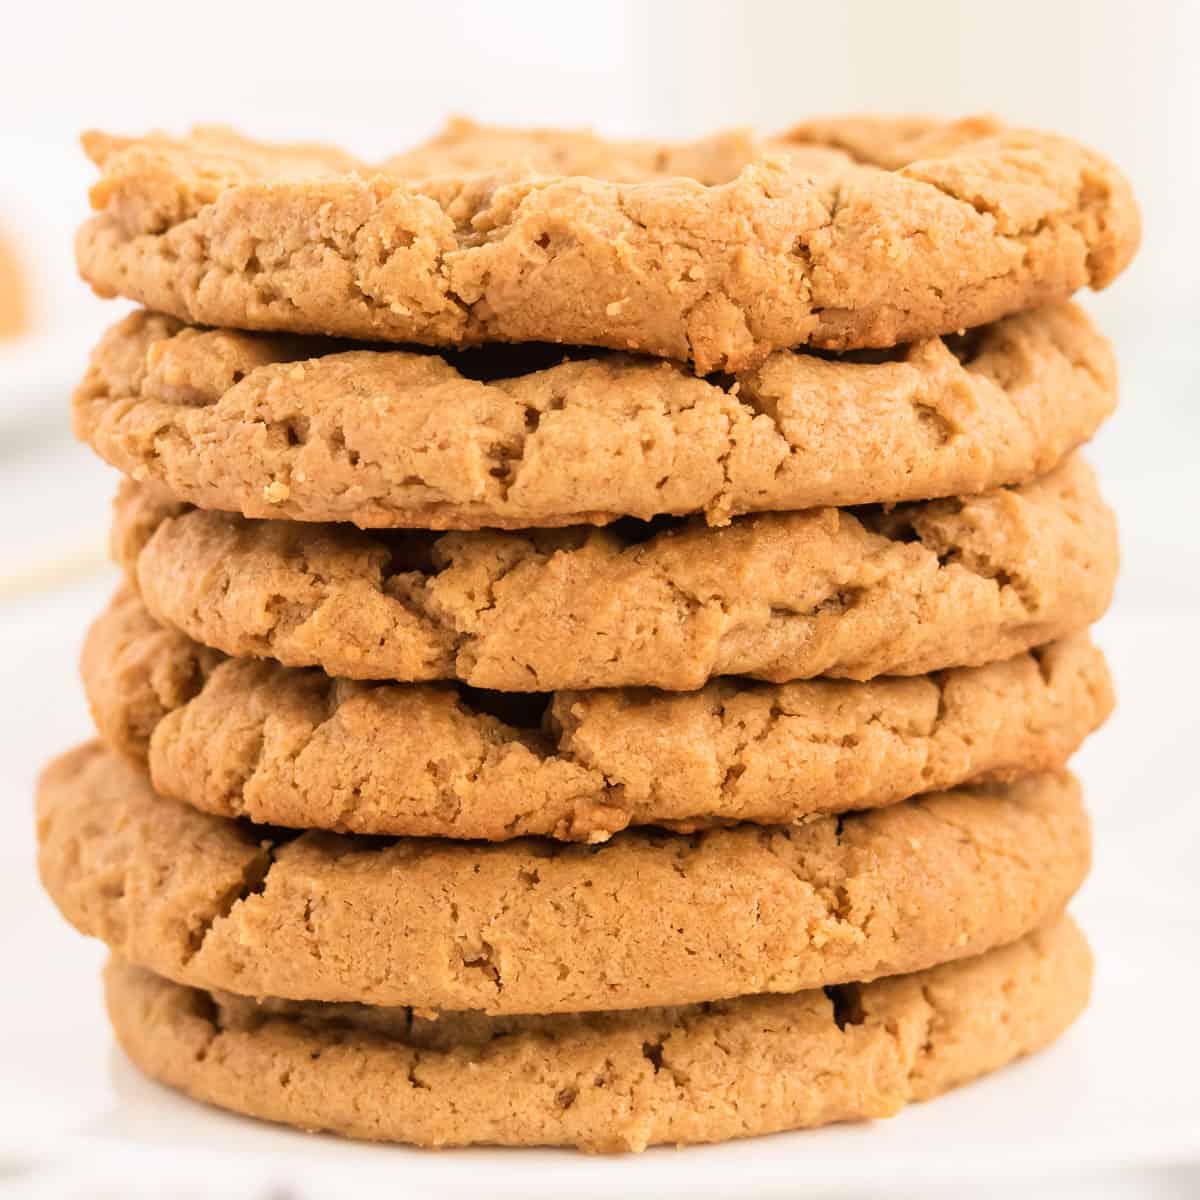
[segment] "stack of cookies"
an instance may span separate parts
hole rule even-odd
[[[146,1073],[209,1103],[310,1129],[425,1145],[549,1144],[606,1150],[709,1141],[893,1113],[1048,1044],[1077,1016],[1089,993],[1090,953],[1063,910],[1089,867],[1089,829],[1078,786],[1062,766],[1113,704],[1105,662],[1086,632],[1110,602],[1117,559],[1113,519],[1076,450],[1111,412],[1117,394],[1111,349],[1067,296],[1111,281],[1135,251],[1139,221],[1128,186],[1107,162],[1078,144],[987,120],[843,119],[809,123],[767,140],[729,133],[686,145],[608,142],[586,134],[451,126],[431,142],[377,167],[313,145],[265,146],[210,128],[183,139],[86,137],[101,174],[76,251],[94,290],[143,303],[98,346],[73,404],[77,433],[126,476],[116,500],[113,546],[126,580],[88,635],[81,668],[101,738],[48,766],[38,801],[42,880],[69,922],[112,947],[105,988],[117,1040]]]

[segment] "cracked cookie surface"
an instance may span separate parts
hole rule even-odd
[[[744,675],[776,682],[825,675],[864,679],[883,674],[909,675],[1003,659],[1088,626],[1107,609],[1117,565],[1116,527],[1086,464],[1072,456],[1053,472],[1026,485],[965,497],[885,508],[813,510],[749,515],[719,529],[694,521],[510,532],[416,533],[242,518],[183,506],[147,485],[123,484],[116,506],[113,550],[156,619],[234,657],[273,657],[289,666],[320,666],[333,676],[410,681],[456,678],[477,687],[513,692],[644,685],[670,690],[694,690],[716,675]]]
[[[881,347],[970,327],[1109,282],[1132,258],[1141,233],[1129,184],[1103,157],[1065,138],[1006,127],[986,117],[949,122],[894,118],[811,121],[764,141],[735,133],[684,146],[613,142],[575,134],[455,126],[433,142],[375,167],[321,146],[265,146],[224,130],[201,129],[184,138],[85,135],[84,147],[102,173],[89,195],[96,213],[78,232],[76,254],[81,273],[99,294],[124,296],[194,323],[447,346],[493,341],[540,341],[603,346],[692,361],[700,374],[755,365],[772,350],[808,344],[830,348]]]
[[[113,959],[106,971],[107,1006],[119,1042],[143,1072],[200,1100],[265,1119],[364,1139],[444,1146],[478,1144],[575,1146],[594,1152],[637,1151],[656,1143],[701,1143],[865,1118],[886,1117],[1041,1048],[1067,1029],[1088,1001],[1092,966],[1086,942],[1067,917],[1012,944],[950,965],[858,985],[676,1008],[575,1015],[498,1018],[391,1008],[253,1000],[189,989]]]
[[[764,992],[788,992],[918,970],[1012,942],[1059,914],[1084,877],[1090,859],[1090,834],[1077,783],[1066,774],[1043,774],[1011,784],[936,793],[878,810],[817,818],[799,827],[740,826],[687,835],[627,830],[599,847],[531,839],[492,843],[293,833],[212,816],[155,794],[144,770],[93,743],[66,754],[46,768],[38,796],[39,865],[44,886],[69,922],[125,959],[181,983],[246,995],[520,1013],[574,1012],[696,1002]]]
[[[927,791],[1058,768],[1112,709],[1112,689],[1104,658],[1083,633],[998,663],[908,679],[884,678],[866,683],[820,680],[774,686],[724,679],[691,694],[615,689],[512,697],[441,684],[362,684],[259,660],[227,658],[154,621],[134,593],[123,589],[89,631],[82,657],[83,682],[100,732],[110,745],[149,767],[156,791],[214,814],[295,828],[319,828],[358,833],[502,840],[530,834],[597,843],[631,825],[666,825],[680,832],[736,821],[789,825],[817,813],[878,807]]]
[[[1043,475],[1092,435],[1116,403],[1116,374],[1111,349],[1077,306],[1064,304],[1008,318],[962,339],[926,339],[895,351],[832,360],[809,353],[775,352],[760,367],[718,380],[701,380],[675,364],[602,354],[565,362],[553,350],[504,348],[450,358],[398,349],[346,351],[345,344],[181,326],[175,319],[143,312],[130,314],[102,339],[74,399],[75,432],[128,477],[163,485],[176,500],[256,518],[351,522],[360,526],[449,529],[541,527],[704,512],[713,525],[745,512],[907,501],[983,491]]]

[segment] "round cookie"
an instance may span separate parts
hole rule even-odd
[[[745,512],[907,501],[982,491],[1043,475],[1094,432],[1116,403],[1116,372],[1110,347],[1076,306],[1064,304],[1011,317],[961,339],[925,339],[890,353],[831,360],[811,354],[777,351],[758,368],[720,379],[699,379],[677,364],[609,355],[570,361],[512,349],[448,359],[399,349],[346,351],[342,344],[182,326],[171,318],[139,311],[128,316],[102,339],[74,399],[74,428],[100,455],[131,478],[160,484],[177,500],[254,517],[432,529],[531,528],[703,512],[713,525]]]
[[[1065,1031],[1087,1003],[1091,978],[1091,953],[1074,923],[1065,918],[1009,946],[915,974],[786,995],[745,997],[709,1005],[595,1014],[494,1018],[444,1012],[433,1019],[412,1009],[265,1001],[192,990],[113,959],[106,971],[107,1004],[119,1043],[144,1073],[204,1101],[268,1120],[365,1139],[442,1146],[480,1144],[573,1146],[592,1151],[639,1151],[654,1143],[701,1143],[893,1114],[1041,1048]]]
[[[320,666],[333,676],[409,681],[456,678],[477,687],[512,692],[630,686],[692,691],[717,675],[746,675],[774,682],[825,675],[864,679],[883,674],[908,675],[1002,659],[1084,628],[1108,606],[1117,566],[1116,528],[1086,464],[1074,457],[1033,483],[971,497],[865,510],[824,509],[747,516],[726,527],[615,524],[603,529],[426,534],[264,520],[183,507],[144,485],[123,484],[115,509],[114,552],[156,619],[234,657],[273,657],[289,666]]]
[[[265,145],[222,130],[198,130],[183,139],[85,134],[83,147],[102,172],[89,194],[95,213],[75,239],[79,271],[101,296],[121,295],[196,324],[447,346],[496,341],[598,345],[693,361],[698,374],[755,366],[772,350],[807,344],[829,348],[880,347],[967,328],[1066,297],[1082,286],[1104,287],[1130,261],[1140,239],[1139,216],[1127,181],[1100,155],[1068,140],[979,118],[956,121],[879,118],[809,123],[765,141],[728,135],[685,146],[604,142],[572,135],[482,129],[454,134],[374,167],[322,147]]]
[[[656,824],[684,832],[720,823],[789,824],[818,813],[884,806],[921,792],[1060,767],[1112,708],[1112,688],[1104,658],[1084,633],[992,665],[908,679],[888,677],[865,683],[817,680],[776,686],[721,679],[692,694],[617,689],[513,697],[437,684],[362,684],[260,660],[230,659],[156,623],[134,593],[123,589],[88,633],[82,657],[83,682],[100,732],[111,746],[148,765],[156,791],[219,815],[296,828],[324,828],[357,833],[501,840],[530,834],[598,843],[630,825]]]
[[[155,795],[144,772],[111,751],[90,744],[55,761],[44,774],[38,800],[39,863],[44,886],[69,921],[131,962],[179,982],[247,995],[521,1013],[573,1012],[695,1002],[763,992],[787,992],[921,969],[1014,941],[1060,912],[1087,872],[1091,837],[1077,784],[1067,775],[1041,774],[1013,784],[937,793],[869,812],[816,818],[798,827],[741,826],[684,835],[629,830],[598,847],[533,839],[494,843],[298,834],[229,821]]]

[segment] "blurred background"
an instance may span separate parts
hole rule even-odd
[[[1196,464],[1200,427],[1200,4],[1186,0],[1009,0],[1002,4],[923,0],[810,4],[771,0],[612,0],[608,3],[254,3],[211,0],[201,6],[43,2],[11,11],[0,49],[0,599],[0,663],[7,716],[1,729],[0,950],[7,964],[38,962],[37,978],[0,1025],[0,1182],[67,1136],[163,1142],[143,1094],[111,1064],[92,973],[100,954],[58,926],[33,886],[28,806],[36,766],[89,729],[73,666],[82,630],[113,584],[104,546],[113,476],[68,436],[68,398],[93,340],[125,307],[95,300],[75,276],[70,245],[93,173],[76,145],[84,127],[131,133],[223,121],[262,138],[330,139],[368,157],[383,156],[431,133],[453,112],[498,123],[588,125],[608,134],[683,137],[737,124],[776,130],[805,115],[852,110],[993,113],[1081,138],[1109,155],[1133,178],[1146,219],[1142,255],[1108,293],[1081,298],[1116,343],[1123,370],[1123,408],[1090,451],[1123,526],[1126,568],[1115,611],[1099,628],[1124,700],[1118,718],[1080,757],[1099,833],[1097,873],[1077,906],[1101,950],[1100,993],[1065,1069],[1088,1075],[1089,1106],[1073,1117],[1068,1103],[1052,1127],[1067,1163],[1105,1171],[1110,1195],[1199,1195],[1200,1101],[1194,1080],[1200,1040],[1174,1019],[1176,1002],[1200,988],[1199,801],[1192,758],[1200,733],[1193,681],[1200,666]],[[47,1059],[29,1049],[55,1037],[61,1049]]]

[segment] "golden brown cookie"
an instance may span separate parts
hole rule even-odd
[[[1066,139],[975,118],[954,122],[862,117],[801,125],[767,141],[727,134],[686,146],[606,142],[578,134],[457,127],[433,143],[374,167],[324,147],[262,145],[224,130],[201,129],[184,138],[85,135],[84,147],[102,173],[89,195],[95,211],[75,243],[80,271],[100,295],[120,295],[197,324],[441,345],[536,341],[599,345],[693,361],[699,374],[754,366],[772,350],[807,344],[836,349],[885,346],[974,326],[1108,283],[1130,261],[1141,232],[1129,184],[1103,157]]]
[[[1074,458],[1030,484],[971,497],[865,510],[824,509],[746,516],[727,526],[618,523],[603,529],[425,534],[270,521],[187,508],[144,486],[125,484],[117,499],[113,549],[156,619],[232,656],[275,658],[289,666],[318,665],[338,677],[411,681],[457,678],[477,687],[513,692],[644,685],[679,691],[699,688],[712,676],[738,674],[779,682],[825,674],[859,679],[976,665],[1004,658],[1086,627],[1105,612],[1117,567],[1116,529],[1087,465]]]
[[[1112,709],[1112,689],[1104,658],[1084,633],[999,663],[907,679],[883,678],[867,683],[817,680],[776,686],[724,679],[690,694],[616,689],[514,697],[439,684],[362,684],[260,660],[230,659],[156,623],[133,592],[123,590],[91,628],[82,653],[83,682],[99,729],[110,745],[149,766],[156,791],[210,812],[275,825],[377,834],[502,840],[531,834],[598,843],[630,825],[662,825],[684,832],[722,823],[790,824],[821,813],[882,806],[927,791],[1058,768]]]
[[[707,381],[672,363],[607,354],[569,362],[513,347],[451,359],[399,349],[346,351],[344,344],[182,326],[172,318],[139,312],[124,318],[101,342],[73,402],[76,433],[112,464],[134,479],[160,483],[174,498],[205,508],[305,521],[350,521],[360,526],[447,529],[543,527],[702,512],[715,525],[743,512],[906,501],[977,492],[1043,475],[1095,431],[1116,404],[1116,375],[1111,350],[1079,308],[1064,304],[1004,319],[963,339],[925,339],[898,350],[833,360],[808,353],[776,352],[758,368]]]
[[[1012,784],[937,793],[869,812],[817,818],[799,827],[740,826],[689,835],[627,831],[598,847],[527,838],[500,843],[370,838],[311,832],[297,835],[220,818],[155,795],[143,770],[94,743],[62,756],[44,772],[38,799],[39,864],[44,885],[68,921],[130,962],[179,982],[248,995],[522,1013],[573,1012],[695,1002],[763,992],[788,992],[922,969],[1014,941],[1062,910],[1088,870],[1091,838],[1077,783],[1067,775],[1043,774]]]
[[[594,1152],[639,1151],[654,1143],[701,1143],[893,1114],[1041,1048],[1065,1031],[1088,1002],[1092,957],[1074,922],[1064,918],[1009,946],[915,974],[786,995],[756,996],[682,1008],[501,1018],[362,1006],[251,1000],[184,987],[113,959],[105,972],[108,1009],[119,1043],[143,1072],[195,1098],[267,1120],[364,1139],[444,1146],[477,1144],[574,1146]]]

